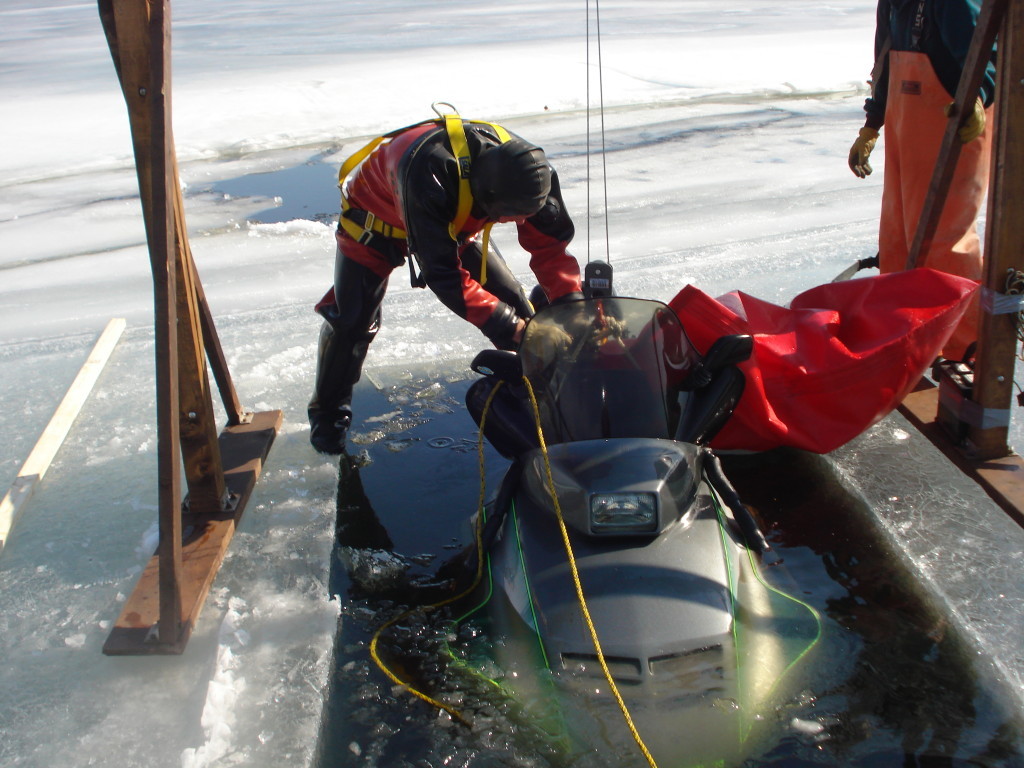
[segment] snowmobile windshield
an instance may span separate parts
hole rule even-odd
[[[518,355],[537,397],[546,442],[555,443],[594,439],[635,437],[668,438],[673,434],[679,411],[677,397],[681,384],[700,358],[689,342],[676,315],[668,306],[656,301],[615,297],[590,299],[549,306],[538,312],[528,323]]]

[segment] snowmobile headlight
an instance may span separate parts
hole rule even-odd
[[[654,532],[657,527],[657,502],[655,494],[643,492],[598,493],[591,496],[590,512],[591,530],[595,533],[631,533]]]

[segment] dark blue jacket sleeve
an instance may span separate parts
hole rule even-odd
[[[980,0],[929,0],[925,4],[925,25],[916,49],[914,41],[914,18],[921,0],[879,0],[876,15],[875,53],[878,58],[887,39],[892,50],[901,51],[919,50],[927,55],[937,77],[952,99],[956,92],[980,13]],[[872,96],[865,101],[866,125],[878,129],[884,122],[889,76],[887,55],[873,85]],[[979,94],[985,106],[990,106],[994,100],[996,51],[994,46],[981,83]]]

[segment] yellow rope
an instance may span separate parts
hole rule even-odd
[[[422,609],[426,613],[459,601],[473,592],[481,582],[483,571],[483,557],[482,534],[486,488],[485,458],[484,449],[484,428],[488,411],[495,396],[503,383],[499,381],[487,398],[481,416],[478,434],[478,459],[480,475],[480,491],[478,501],[478,513],[475,528],[475,543],[477,550],[477,566],[473,582],[466,590],[454,596]],[[380,637],[390,627],[416,612],[415,608],[406,611],[382,625],[375,633],[371,640],[369,651],[371,657],[380,670],[394,683],[405,688],[414,696],[431,705],[448,713],[454,718],[468,726],[472,725],[461,712],[420,691],[396,675],[381,658],[377,651]]]
[[[577,596],[585,622],[590,633],[597,657],[605,678],[625,720],[626,724],[634,739],[651,768],[657,768],[657,764],[642,738],[614,681],[605,659],[595,627],[585,600],[579,575],[568,533],[557,496],[548,453],[541,425],[539,408],[532,385],[527,377],[523,377],[533,410],[537,427],[537,433],[545,466],[546,477],[567,556]]]
[[[414,612],[410,610],[384,624],[373,637],[370,644],[370,653],[371,657],[381,671],[395,684],[403,687],[416,697],[437,708],[446,711],[453,717],[468,726],[472,724],[457,710],[421,692],[404,681],[391,671],[379,656],[377,650],[379,639],[383,631]]]
[[[601,669],[632,736],[651,768],[659,768],[636,727],[607,665],[593,621],[586,603],[579,574],[568,533],[557,497],[546,444],[541,425],[539,408],[533,388],[528,378],[524,375],[523,380],[529,395],[535,419],[539,443],[544,460],[546,476],[582,614],[589,631]],[[481,480],[475,536],[478,555],[476,573],[472,585],[458,595],[423,609],[428,612],[460,600],[475,590],[481,579],[483,571],[482,526],[486,479],[484,460],[484,430],[487,412],[502,382],[498,382],[486,400],[481,417],[478,439],[478,454]],[[387,667],[377,652],[380,637],[386,629],[415,612],[412,608],[382,625],[371,639],[370,655],[381,671],[394,683],[403,687],[416,697],[431,705],[448,713],[454,718],[468,726],[469,722],[463,714],[454,708],[423,693],[401,679]]]

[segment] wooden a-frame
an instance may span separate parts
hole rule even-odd
[[[159,544],[104,645],[103,652],[109,655],[176,654],[184,649],[283,418],[281,410],[247,414],[240,406],[189,247],[171,125],[170,0],[98,0],[99,13],[128,109],[154,284],[159,508]],[[228,424],[218,438],[207,371],[209,361],[227,413]],[[183,463],[188,491],[187,511],[183,511],[181,478]]]

